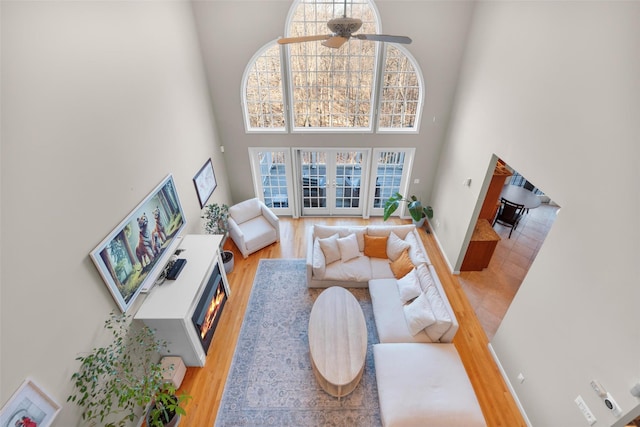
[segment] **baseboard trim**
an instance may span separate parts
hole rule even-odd
[[[502,376],[510,392],[513,397],[518,408],[524,420],[528,427],[533,427],[530,421],[527,416],[525,411],[507,375],[505,370],[504,370],[500,361],[490,342],[488,348]]]
[[[457,271],[454,271],[453,267],[450,262],[442,245],[438,238],[438,236],[428,218],[427,217],[427,222],[429,225],[429,227],[442,256],[448,267],[450,272],[455,275],[459,274],[461,272]]]

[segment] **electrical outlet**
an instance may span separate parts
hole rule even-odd
[[[597,420],[586,404],[582,397],[579,394],[575,400],[575,402],[578,407],[587,421],[591,426],[595,424]]]

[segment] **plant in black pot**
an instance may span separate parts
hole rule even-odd
[[[408,210],[413,220],[414,224],[418,227],[423,227],[426,218],[433,219],[433,210],[431,206],[423,206],[414,194],[410,198],[406,198],[399,193],[394,193],[386,202],[384,208],[383,220],[387,220],[397,209],[401,202],[406,202]]]
[[[202,218],[205,220],[204,225],[205,232],[209,234],[220,234],[224,236],[222,242],[221,249],[228,235],[228,227],[229,209],[228,205],[224,204],[213,203],[205,206],[203,212]],[[223,250],[221,254],[222,259],[226,273],[228,274],[232,272],[234,264],[233,252]]]
[[[114,337],[107,346],[94,348],[90,353],[77,358],[80,363],[80,369],[72,375],[74,391],[66,400],[70,402],[74,402],[83,408],[82,420],[89,425],[102,425],[106,427],[124,426],[129,425],[142,415],[143,409],[148,407],[147,425],[151,427],[162,427],[175,424],[180,417],[186,413],[182,406],[192,397],[186,394],[177,395],[175,386],[164,379],[163,368],[158,359],[161,352],[166,351],[166,343],[156,338],[154,331],[140,322],[132,320],[130,315],[111,313],[104,326]]]

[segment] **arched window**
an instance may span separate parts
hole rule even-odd
[[[369,41],[352,38],[338,49],[323,46],[320,41],[297,43],[281,46],[272,41],[253,57],[247,67],[243,81],[243,102],[246,128],[248,132],[307,132],[311,131],[358,132],[417,132],[423,94],[422,77],[417,64],[405,48],[395,44]],[[325,26],[330,19],[344,15],[361,19],[364,23],[358,33],[380,33],[381,25],[375,5],[369,0],[348,0],[346,14],[343,0],[295,0],[289,13],[285,36],[290,37],[327,34],[331,31]]]
[[[275,131],[285,132],[285,112],[280,54],[280,46],[275,42],[271,42],[261,49],[250,61],[245,72],[242,91],[245,122],[246,130]]]

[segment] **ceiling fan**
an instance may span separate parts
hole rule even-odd
[[[332,32],[331,34],[306,36],[283,38],[278,39],[278,44],[285,44],[323,40],[322,45],[332,48],[339,48],[352,37],[362,40],[378,41],[407,44],[413,42],[409,37],[403,36],[376,34],[352,34],[359,30],[362,25],[362,20],[357,18],[346,17],[346,8],[347,0],[344,0],[344,13],[342,17],[334,18],[327,22],[327,26]]]

